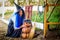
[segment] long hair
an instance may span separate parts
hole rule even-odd
[[[22,16],[20,17],[25,18],[25,13],[23,9],[22,9],[19,10],[15,13],[20,15],[19,12],[21,10],[22,10]]]

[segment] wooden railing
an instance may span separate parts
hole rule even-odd
[[[47,22],[47,17],[46,16],[48,11],[47,11],[49,6],[60,6],[60,4],[51,4],[47,3],[47,0],[45,0],[45,3],[48,5],[45,6],[44,17],[44,36],[45,38],[47,33],[48,27],[48,25],[51,24],[60,24],[60,22]]]
[[[60,24],[60,22],[51,22],[47,23],[48,25],[51,24]]]

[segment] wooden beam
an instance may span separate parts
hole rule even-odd
[[[60,6],[60,4],[48,4],[48,6]]]
[[[60,24],[60,22],[48,22],[50,23],[46,23],[49,24]]]

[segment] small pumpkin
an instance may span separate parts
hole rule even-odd
[[[22,32],[27,33],[29,33],[31,29],[31,27],[24,27],[23,29],[22,27]]]
[[[22,33],[22,38],[26,39],[27,38],[27,34],[26,33]]]
[[[27,27],[27,33],[29,33],[31,29],[31,27]]]
[[[22,27],[22,32],[25,33],[26,33],[28,29],[25,27],[23,29]]]
[[[27,39],[29,37],[29,33],[27,33]]]

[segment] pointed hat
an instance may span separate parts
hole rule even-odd
[[[22,9],[19,5],[14,2],[15,5],[17,9],[18,10]]]

